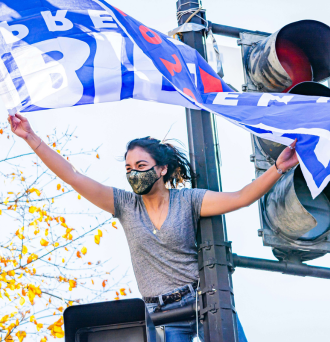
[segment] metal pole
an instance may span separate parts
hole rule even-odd
[[[225,225],[222,216],[201,218],[198,236],[198,258],[202,299],[200,311],[204,321],[204,333],[206,342],[238,342],[236,315],[231,275],[232,271],[231,256],[231,246],[227,241]],[[215,191],[221,191],[220,169],[219,165],[216,121],[213,114],[205,111],[186,109],[187,125],[190,155],[192,164],[198,176],[192,187],[204,188]],[[182,36],[185,43],[195,49],[206,59],[205,42],[205,30],[196,32],[184,32]],[[201,6],[200,1],[177,0],[177,11],[183,11]],[[190,22],[204,25],[199,16],[206,20],[204,11],[199,11],[198,16],[192,16]],[[187,13],[181,17],[178,24],[182,26],[192,13]]]
[[[260,35],[269,36],[272,34],[265,32],[257,31],[253,31],[240,28],[223,25],[218,24],[208,21],[208,24],[214,34],[218,34],[224,36],[240,39],[240,33],[250,33]]]
[[[300,276],[306,277],[305,276],[321,278],[326,279],[330,279],[330,268],[326,268],[308,265],[301,263],[282,261],[268,260],[248,257],[244,257],[233,254],[233,262],[235,267],[239,267],[260,270],[275,272],[279,272],[284,274]]]

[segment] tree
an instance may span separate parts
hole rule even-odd
[[[2,147],[0,156],[0,182],[1,186],[0,191],[0,226],[1,230],[0,247],[0,341],[18,341],[29,340],[44,342],[53,338],[60,338],[64,336],[62,314],[65,308],[82,302],[82,298],[87,302],[107,300],[115,292],[115,300],[126,296],[127,286],[125,274],[122,279],[111,279],[108,260],[93,262],[89,260],[89,250],[86,246],[92,242],[99,245],[108,229],[118,228],[112,217],[99,222],[97,216],[88,211],[75,213],[85,217],[86,223],[95,223],[87,227],[76,227],[74,220],[67,218],[68,212],[60,202],[66,196],[75,196],[76,201],[81,200],[81,196],[61,182],[52,172],[47,169],[32,151],[12,156],[13,148],[17,142],[8,125],[0,124],[0,143]],[[68,130],[60,135],[55,131],[47,137],[47,143],[68,159],[75,155],[91,156],[96,162],[99,157],[98,148],[87,151],[71,151],[70,144],[78,137]]]

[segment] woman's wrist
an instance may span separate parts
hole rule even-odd
[[[274,170],[277,172],[278,176],[281,176],[282,174],[286,173],[286,170],[284,169],[280,166],[279,165],[277,162],[277,160],[273,166]]]
[[[283,164],[280,164],[282,163],[277,161],[275,162],[275,166],[276,168],[278,173],[282,173],[283,174],[287,172],[288,171],[288,167],[287,169]]]
[[[41,141],[42,141],[40,137],[38,136],[33,132],[29,133],[25,139],[24,139],[33,150],[36,150],[40,145]]]

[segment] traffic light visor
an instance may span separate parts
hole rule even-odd
[[[307,81],[314,81],[318,82],[330,77],[330,27],[320,22],[312,20],[303,20],[297,22],[291,23],[269,36],[254,43],[250,49],[244,50],[243,59],[247,76],[258,90],[264,92],[287,92],[297,84]]]
[[[301,81],[310,81],[312,80],[318,82],[330,77],[330,27],[322,22],[311,20],[303,20],[288,24],[278,31],[276,43],[276,49],[281,48],[282,42],[285,41],[290,42],[295,49],[295,51],[289,49],[288,54],[296,54],[295,56],[291,56],[291,58],[298,58],[299,63],[303,63],[302,58],[307,58],[311,66],[313,74],[313,79],[306,79]],[[302,65],[301,64],[297,66],[298,72]],[[302,57],[301,52],[305,56]]]
[[[282,66],[289,76],[293,84],[283,91],[288,92],[291,88],[298,84],[302,82],[308,81],[312,81],[313,77],[312,67],[308,58],[304,51],[296,45],[289,41],[284,39],[276,39],[276,52],[279,60]]]

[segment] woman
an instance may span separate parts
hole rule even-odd
[[[131,141],[128,145],[125,157],[127,178],[134,193],[103,185],[81,174],[65,159],[48,146],[34,132],[25,117],[17,114],[13,117],[8,117],[13,133],[25,140],[50,170],[92,203],[109,212],[119,219],[125,231],[130,249],[134,271],[140,291],[150,311],[171,309],[191,304],[195,299],[195,291],[197,287],[198,273],[196,239],[197,222],[200,217],[204,217],[224,214],[250,205],[270,190],[284,172],[296,165],[298,161],[295,151],[295,142],[285,149],[271,168],[256,180],[239,191],[231,193],[221,193],[200,189],[174,189],[192,179],[193,173],[190,164],[184,155],[173,146],[148,137]],[[198,327],[200,338],[203,342],[203,331],[201,323],[197,328],[193,321],[176,323],[165,326],[166,341],[192,341]]]

